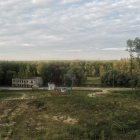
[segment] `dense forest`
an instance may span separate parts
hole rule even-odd
[[[31,77],[40,76],[43,78],[44,84],[45,86],[49,82],[53,82],[57,84],[58,85],[69,85],[73,84],[75,86],[80,86],[84,85],[88,77],[99,77],[101,80],[101,86],[115,86],[122,87],[135,86],[139,86],[140,83],[139,78],[139,65],[137,60],[133,58],[133,66],[131,71],[131,63],[130,59],[120,59],[122,60],[110,61],[52,61],[44,62],[40,61],[36,62],[16,62],[6,61],[0,62],[0,86],[11,86],[11,82],[12,78],[20,78]],[[130,73],[133,72],[133,75]]]

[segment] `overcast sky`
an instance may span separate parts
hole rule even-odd
[[[48,60],[79,59],[95,60],[110,59],[118,59],[128,57],[128,53],[125,51],[126,47],[126,40],[130,38],[133,39],[136,37],[140,37],[140,0],[0,0],[0,60]]]

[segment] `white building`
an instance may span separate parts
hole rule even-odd
[[[34,77],[30,78],[16,78],[12,79],[12,87],[22,87],[26,88],[39,87],[43,85],[43,81],[41,77]]]
[[[48,83],[48,90],[55,90],[55,84],[53,83]]]
[[[60,91],[63,93],[64,93],[68,90],[64,87],[61,87]]]

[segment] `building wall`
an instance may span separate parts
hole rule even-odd
[[[55,84],[51,83],[48,83],[48,90],[55,90]]]
[[[32,88],[34,86],[38,86],[38,87],[42,86],[43,82],[42,78],[40,77],[37,77],[33,78],[25,78],[27,79],[23,78],[23,79],[18,78],[12,79],[12,86],[15,87],[19,87]]]

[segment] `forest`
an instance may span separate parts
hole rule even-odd
[[[133,58],[133,66],[131,71],[131,63],[130,59],[120,59],[122,60],[106,61],[54,61],[45,61],[47,62],[39,61],[26,62],[12,61],[1,61],[0,64],[0,86],[11,86],[12,77],[13,78],[20,78],[31,77],[40,76],[42,77],[44,82],[44,87],[49,82],[53,82],[57,85],[69,85],[73,84],[75,86],[81,86],[85,84],[87,80],[88,77],[94,78],[95,77],[99,77],[101,81],[101,86],[113,86],[113,85],[117,87],[127,87],[132,85],[136,87],[140,85],[139,76],[139,65],[137,60]],[[131,73],[132,70],[133,76]]]

